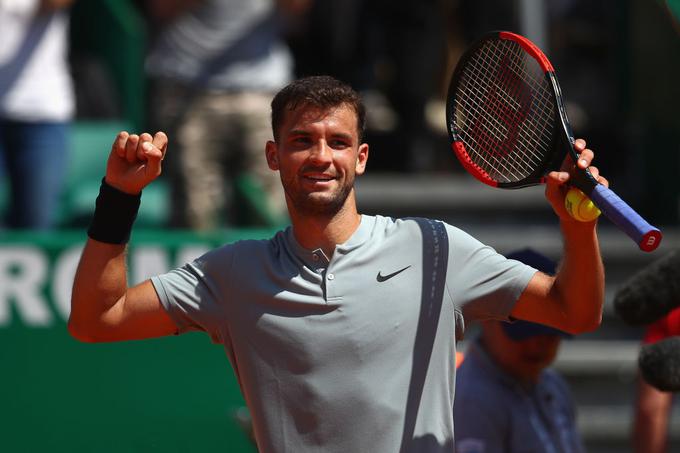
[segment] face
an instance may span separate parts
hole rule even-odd
[[[344,105],[326,110],[303,105],[287,113],[278,132],[278,141],[267,143],[266,154],[268,164],[271,169],[279,171],[289,208],[293,213],[333,215],[338,212],[348,203],[353,201],[353,186],[356,175],[363,175],[368,155],[368,145],[359,143],[356,115],[351,107]]]
[[[524,380],[535,382],[543,369],[549,366],[555,359],[562,339],[555,335],[538,335],[519,341],[511,339],[504,331],[499,322],[492,322],[485,326],[484,338],[487,348],[506,371]]]
[[[554,361],[560,344],[560,337],[553,335],[540,335],[518,341],[508,341],[515,344],[510,347],[513,352],[519,368],[526,370],[528,375],[537,375]]]

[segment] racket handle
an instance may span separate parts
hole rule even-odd
[[[597,184],[589,195],[591,199],[600,210],[616,225],[638,244],[639,248],[644,251],[650,252],[656,249],[660,243],[662,238],[662,234],[658,228],[652,226],[624,201],[608,188],[601,184]]]

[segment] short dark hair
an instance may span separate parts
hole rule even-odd
[[[329,76],[323,75],[305,77],[294,81],[283,88],[276,94],[271,103],[271,121],[274,140],[278,140],[278,131],[283,121],[286,111],[292,111],[302,105],[308,105],[323,109],[327,109],[345,104],[352,108],[355,112],[357,117],[357,129],[360,142],[364,135],[366,116],[365,108],[359,94],[347,84]]]

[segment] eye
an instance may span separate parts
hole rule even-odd
[[[329,143],[332,148],[337,149],[343,149],[351,146],[350,142],[348,140],[340,139],[332,139]]]
[[[307,136],[295,136],[291,138],[291,143],[297,146],[305,146],[311,144],[311,138]]]

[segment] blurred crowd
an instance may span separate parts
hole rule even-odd
[[[531,1],[403,0],[139,0],[134,1],[4,0],[0,3],[0,192],[3,228],[44,229],[75,226],[57,212],[73,157],[69,143],[71,127],[83,121],[120,120],[132,130],[165,130],[172,142],[163,177],[170,202],[166,223],[169,227],[206,231],[241,225],[277,225],[287,221],[277,176],[266,168],[262,150],[270,134],[268,103],[273,93],[294,77],[327,73],[348,82],[363,94],[368,110],[366,140],[371,146],[370,171],[404,173],[455,172],[460,170],[450,155],[444,115],[446,90],[451,70],[467,45],[487,31],[504,29],[526,34],[543,48],[557,69],[575,132],[589,139],[612,179],[636,176],[642,184],[633,184],[618,191],[628,200],[661,204],[655,191],[669,188],[644,176],[667,168],[651,162],[636,148],[653,137],[652,147],[673,141],[676,121],[663,114],[665,94],[641,94],[639,79],[654,71],[657,84],[668,82],[654,70],[635,64],[646,44],[637,38],[640,27],[649,27],[656,16],[665,17],[660,3],[572,0]],[[259,204],[259,215],[242,216],[243,204]],[[674,36],[670,18],[666,25],[658,35]],[[660,222],[677,222],[677,212],[669,214]],[[677,43],[661,41],[662,45],[677,50]]]

